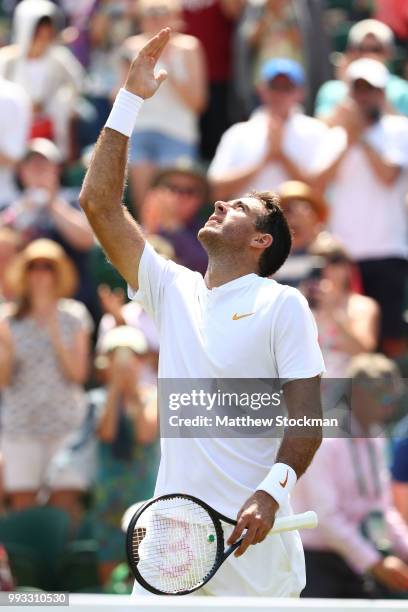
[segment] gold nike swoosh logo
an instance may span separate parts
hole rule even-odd
[[[237,320],[250,316],[256,313],[252,312],[251,313],[247,313],[245,314],[239,315],[236,313],[232,316],[232,320],[236,321]]]
[[[285,488],[288,481],[288,475],[289,473],[287,469],[287,473],[285,479],[283,481],[279,481],[279,485],[280,484],[282,488]]]

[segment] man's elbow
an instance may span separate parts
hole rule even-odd
[[[87,214],[89,209],[90,209],[90,204],[91,200],[90,199],[89,194],[86,189],[83,186],[79,195],[79,203],[83,211]]]

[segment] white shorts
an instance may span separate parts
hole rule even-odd
[[[298,597],[305,586],[305,567],[303,550],[298,532],[271,535],[260,544],[249,547],[243,556],[236,558],[233,554],[227,559],[209,582],[189,596],[235,596],[266,597]],[[132,595],[136,597],[153,595],[135,581]],[[224,529],[226,541],[230,528]]]
[[[1,445],[3,460],[4,486],[6,492],[10,493],[22,491],[38,491],[44,484],[52,490],[84,490],[88,487],[86,480],[78,470],[69,465],[60,470],[54,478],[47,478],[47,471],[51,460],[64,444],[66,436],[41,439],[36,439],[26,436],[13,437],[3,434]]]

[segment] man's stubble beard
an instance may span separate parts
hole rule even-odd
[[[220,234],[203,227],[198,231],[197,237],[200,242],[210,258],[215,256],[218,257],[223,254],[230,253],[231,251],[231,245],[228,245],[228,241]]]

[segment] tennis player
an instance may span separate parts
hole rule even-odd
[[[119,92],[105,127],[100,135],[80,196],[81,205],[110,260],[128,283],[130,296],[139,301],[154,318],[160,333],[159,378],[229,378],[285,379],[284,394],[290,417],[321,417],[319,382],[324,366],[317,340],[316,326],[306,301],[296,289],[281,285],[269,278],[284,262],[290,251],[292,236],[274,193],[255,193],[233,201],[215,203],[214,212],[198,234],[198,238],[208,252],[209,262],[205,277],[158,256],[145,240],[141,229],[121,203],[125,180],[128,144],[140,108],[156,91],[167,76],[163,69],[155,73],[155,66],[170,37],[170,29],[164,29],[147,43],[133,62],[124,88]],[[298,532],[290,532],[265,538],[277,516],[291,513],[289,496],[297,480],[307,468],[321,442],[321,429],[317,427],[298,436],[288,429],[281,440],[256,438],[167,438],[162,440],[162,457],[156,488],[156,495],[179,492],[199,497],[223,514],[239,521],[229,536],[230,544],[246,533],[242,544],[198,595],[298,596],[305,585],[304,555]],[[186,83],[181,95],[189,95]]]

